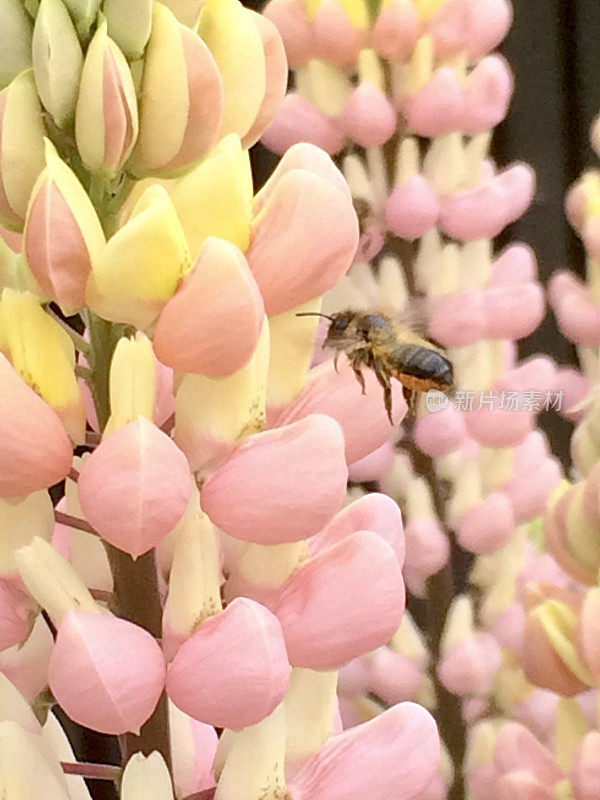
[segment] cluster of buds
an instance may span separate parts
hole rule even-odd
[[[44,796],[56,800],[90,796],[81,776],[117,782],[122,800],[183,798],[204,792],[221,800],[400,798],[440,794],[440,744],[435,722],[426,709],[391,689],[387,711],[366,722],[342,720],[336,692],[339,669],[374,652],[407,662],[400,643],[415,640],[403,632],[405,535],[399,507],[379,492],[352,502],[345,493],[350,469],[386,444],[393,430],[373,375],[362,393],[350,368],[311,364],[318,322],[297,315],[321,310],[322,296],[337,284],[353,263],[360,234],[351,191],[327,152],[311,143],[292,145],[260,192],[254,193],[248,149],[272,122],[286,90],[286,54],[276,25],[234,1],[44,0],[34,3],[0,0],[1,37],[14,38],[0,54],[0,206],[0,432],[0,793],[8,798]],[[52,707],[55,703],[78,725],[119,738],[123,765],[77,764]],[[395,425],[408,411],[399,387],[393,391]],[[64,494],[54,508],[49,490],[62,482]]]

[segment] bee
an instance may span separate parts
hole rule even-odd
[[[323,347],[335,350],[334,363],[337,369],[337,361],[341,353],[345,353],[364,394],[366,390],[362,368],[367,367],[374,372],[384,391],[384,403],[390,423],[393,425],[391,379],[397,379],[403,386],[404,395],[410,407],[414,407],[416,393],[435,389],[446,392],[453,388],[453,365],[435,345],[413,333],[410,329],[399,324],[392,317],[378,311],[369,312],[346,310],[330,315],[308,312],[299,313],[298,316],[322,316],[330,321]]]

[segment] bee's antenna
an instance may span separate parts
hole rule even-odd
[[[333,317],[322,313],[316,312],[300,312],[295,314],[297,317],[312,316],[317,316],[325,318],[332,322],[335,321]]]

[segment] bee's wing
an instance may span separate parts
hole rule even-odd
[[[429,321],[431,313],[431,301],[424,297],[411,298],[403,308],[391,315],[399,334],[406,338],[413,338],[422,339],[424,343],[429,341],[428,335]]]

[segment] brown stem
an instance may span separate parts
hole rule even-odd
[[[55,509],[54,513],[55,521],[59,523],[79,530],[97,535],[97,531],[86,521]]]
[[[87,778],[101,780],[109,780],[119,783],[122,776],[122,767],[114,765],[86,762],[69,762],[61,761],[61,766],[64,773],[70,775],[75,775]]]
[[[102,434],[91,431],[86,431],[85,438],[85,442],[87,446],[94,447],[98,446],[102,441]]]
[[[77,482],[79,478],[79,473],[76,469],[72,467],[69,472],[68,476],[72,481]]]
[[[117,612],[121,617],[141,626],[151,633],[155,638],[160,639],[162,632],[162,611],[158,583],[158,575],[154,551],[150,551],[135,560],[129,555],[106,543],[105,544],[114,580],[114,585],[117,602]],[[168,713],[166,694],[163,694],[152,716],[141,728],[140,735],[126,734],[123,738],[123,758],[124,764],[134,752],[141,752],[148,756],[153,750],[159,750],[171,772],[171,758]]]
[[[185,797],[183,800],[213,800],[216,792],[216,787],[204,790]]]

